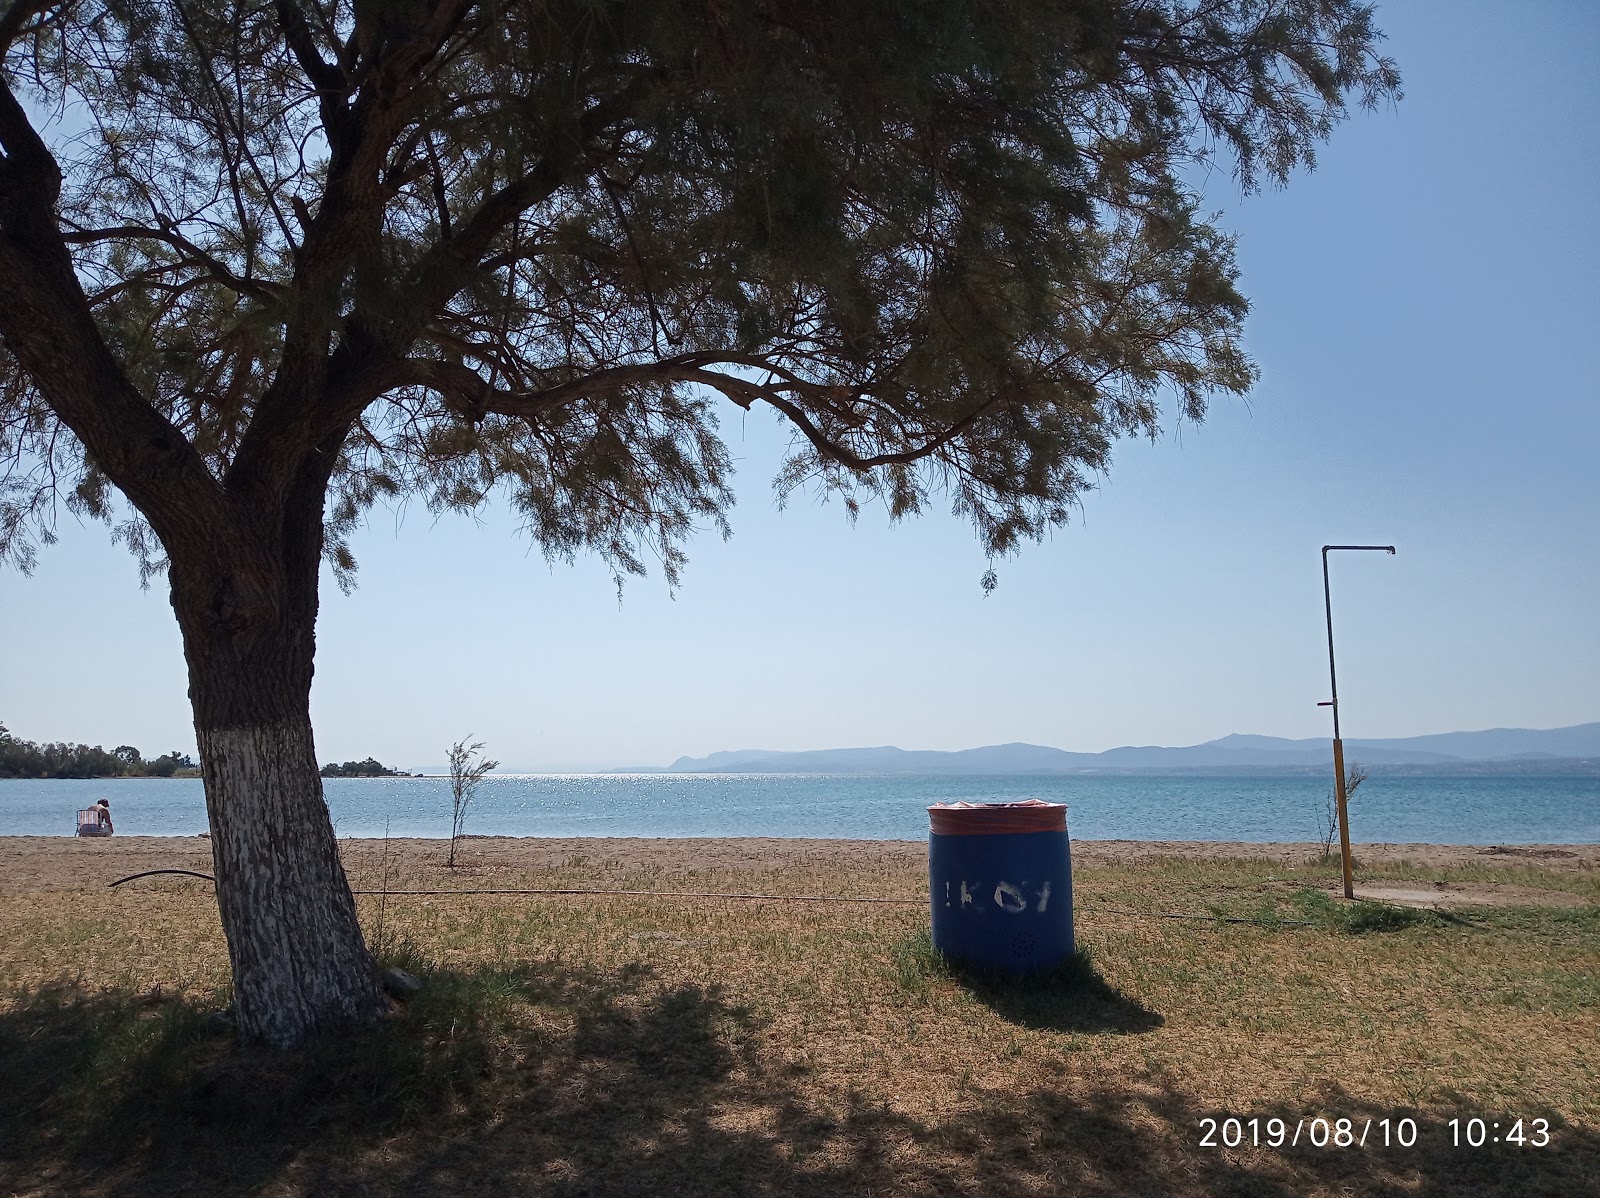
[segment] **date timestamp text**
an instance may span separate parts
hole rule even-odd
[[[1292,1122],[1280,1117],[1207,1117],[1199,1120],[1200,1148],[1264,1147],[1274,1149],[1305,1145],[1316,1148],[1414,1147],[1422,1133],[1417,1121],[1411,1117],[1355,1119],[1332,1116],[1302,1117]],[[1455,1118],[1444,1125],[1452,1147],[1474,1148],[1495,1145],[1544,1149],[1551,1144],[1550,1124],[1546,1118],[1518,1118],[1504,1122],[1477,1117]]]

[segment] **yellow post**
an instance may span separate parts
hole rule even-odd
[[[1347,900],[1353,900],[1353,872],[1348,820],[1345,768],[1342,747],[1342,740],[1336,737],[1333,741],[1333,750],[1336,778],[1337,809],[1341,841],[1344,896]]]

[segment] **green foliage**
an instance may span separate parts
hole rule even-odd
[[[1307,888],[1296,895],[1297,905],[1306,918],[1328,928],[1350,935],[1391,932],[1417,927],[1439,928],[1445,922],[1437,912],[1376,902],[1361,901],[1347,902],[1333,899],[1324,892]]]
[[[57,779],[150,776],[171,777],[180,769],[193,770],[198,767],[190,755],[176,751],[146,762],[132,746],[123,745],[109,752],[98,746],[61,742],[37,743],[19,740],[0,724],[0,778],[28,778]]]
[[[131,772],[124,762],[99,746],[62,742],[36,744],[7,737],[0,741],[0,777],[55,778],[79,778],[116,777]]]
[[[355,566],[345,540],[369,504],[414,493],[435,510],[471,510],[501,493],[549,556],[597,550],[623,575],[655,555],[673,580],[695,526],[726,528],[729,460],[712,402],[771,406],[797,433],[779,491],[816,486],[908,516],[942,495],[996,555],[1063,522],[1124,435],[1154,435],[1163,410],[1198,421],[1211,395],[1250,387],[1232,241],[1201,212],[1187,172],[1223,152],[1244,188],[1287,181],[1347,109],[1400,94],[1368,8],[1352,0],[1084,0],[1048,5],[872,0],[715,4],[694,0],[510,0],[439,7],[314,0],[181,6],[161,0],[82,0],[5,31],[4,77],[44,107],[81,103],[90,128],[51,146],[65,179],[51,213],[33,207],[21,182],[0,197],[19,221],[56,221],[98,329],[128,385],[167,418],[216,479],[336,456],[326,553],[343,580]],[[164,551],[140,517],[120,518],[105,455],[87,458],[40,378],[5,348],[26,331],[0,330],[0,554],[27,569],[62,479],[69,509],[106,518],[151,571]]]
[[[469,742],[470,735],[449,747],[447,756],[452,798],[452,819],[448,863],[452,868],[456,863],[457,843],[463,831],[470,806],[484,777],[499,765],[498,761],[487,759],[483,752],[483,742]]]
[[[180,771],[193,771],[197,769],[197,763],[188,755],[175,750],[147,762],[143,772],[160,777],[172,777]]]
[[[409,776],[400,771],[386,766],[370,757],[361,761],[347,761],[342,764],[330,762],[324,765],[320,771],[322,777],[388,777]]]
[[[1326,859],[1332,855],[1332,844],[1339,835],[1339,827],[1336,789],[1330,789],[1325,801],[1322,814],[1320,840],[1322,857]],[[1365,767],[1357,763],[1351,763],[1346,772],[1345,787],[1347,803],[1353,798],[1357,790],[1369,775]]]

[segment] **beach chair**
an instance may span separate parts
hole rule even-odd
[[[101,822],[100,809],[95,807],[77,811],[77,819],[76,836],[109,836],[112,832]]]

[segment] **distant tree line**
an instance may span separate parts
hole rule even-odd
[[[410,775],[405,772],[385,766],[370,756],[362,761],[348,761],[341,764],[330,762],[323,766],[320,772],[323,777],[406,777]]]
[[[120,745],[109,751],[100,746],[63,742],[36,743],[16,738],[0,723],[0,778],[68,779],[137,776],[167,777],[198,771],[198,765],[191,756],[175,750],[147,760],[134,745]]]

